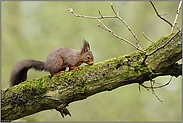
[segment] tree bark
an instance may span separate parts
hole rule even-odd
[[[85,66],[82,70],[66,72],[62,75],[56,76],[51,77],[51,75],[45,76],[41,78],[37,79],[29,80],[23,82],[18,85],[1,90],[1,121],[11,121],[29,115],[45,110],[51,109],[55,109],[59,111],[61,108],[65,107],[70,103],[79,100],[85,99],[90,96],[103,91],[110,91],[121,86],[129,84],[137,83],[141,84],[146,81],[154,79],[158,76],[162,76],[169,75],[177,77],[182,74],[182,65],[175,63],[182,58],[182,30],[179,34],[174,37],[170,43],[163,48],[159,50],[153,54],[147,57],[145,64],[142,64],[145,54],[140,51],[136,51],[131,53],[127,55],[109,59],[105,61],[95,64],[91,66]],[[170,39],[171,34],[161,38],[154,43],[160,46]],[[156,45],[152,44],[144,49],[148,52],[150,52],[156,49]]]

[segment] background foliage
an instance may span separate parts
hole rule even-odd
[[[90,43],[91,49],[95,57],[95,63],[130,53],[135,50],[132,46],[115,38],[113,35],[97,27],[98,22],[94,19],[77,18],[65,9],[66,6],[73,8],[76,13],[86,15],[99,16],[98,11],[99,9],[103,15],[114,15],[111,9],[110,5],[112,2],[116,10],[118,5],[120,8],[120,16],[124,19],[139,38],[141,47],[144,47],[150,44],[142,35],[143,31],[152,40],[154,41],[165,35],[169,34],[171,29],[169,25],[157,17],[152,7],[148,1],[143,2],[135,1],[131,2],[127,1],[93,1],[95,2],[87,1],[71,1],[67,2],[61,1],[20,1],[3,1],[1,4],[1,88],[5,88],[9,87],[9,79],[12,68],[19,61],[25,59],[32,59],[44,61],[49,52],[58,47],[65,46],[75,49],[80,49],[83,43],[83,39],[85,39]],[[67,116],[63,119],[60,114],[60,113],[55,110],[49,110],[40,112],[33,115],[22,118],[16,121],[58,121],[112,121],[116,122],[119,121],[124,122],[131,121],[135,122],[156,121],[165,122],[169,121],[173,122],[182,120],[181,115],[181,109],[182,100],[181,85],[182,77],[174,78],[168,86],[160,89],[155,90],[158,95],[163,102],[158,101],[152,93],[142,88],[140,94],[138,88],[138,84],[134,84],[118,88],[110,92],[103,92],[92,96],[84,100],[71,103],[68,108],[71,111],[72,117]],[[154,3],[157,9],[160,14],[169,13],[164,17],[168,20],[173,23],[178,5],[180,1],[170,1],[162,2],[158,1]],[[125,38],[134,43],[136,42],[133,37],[126,27],[118,19],[106,19],[101,21],[123,38]],[[28,79],[38,78],[50,74],[47,72],[38,72],[34,70],[30,70],[28,73]],[[156,82],[163,84],[169,81],[170,76],[156,78]],[[182,26],[182,10],[179,15],[178,23],[181,28]],[[145,85],[149,85],[147,81]]]

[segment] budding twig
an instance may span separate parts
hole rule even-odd
[[[168,13],[166,11],[166,13],[160,15],[160,16],[164,16]]]
[[[102,13],[101,15],[100,10],[98,10],[99,14],[100,14],[101,18],[103,18]]]
[[[170,80],[168,80],[170,81],[165,84],[160,86],[153,87],[153,89],[161,88],[167,86],[169,84],[170,84],[171,81],[173,76],[171,76]],[[147,88],[150,89],[151,89],[151,87],[143,85],[142,83],[141,86],[147,89]]]
[[[134,37],[136,39],[137,43],[136,42],[138,49],[136,47],[137,50],[141,49],[139,50],[145,52],[147,51],[142,50],[139,44],[139,41],[136,35],[135,34],[127,24],[119,15],[119,5],[118,7],[118,11],[117,12],[115,11],[113,6],[111,2],[111,7],[113,11],[116,16],[102,16],[100,10],[98,11],[100,15],[100,17],[95,17],[89,16],[79,15],[74,12],[73,9],[69,9],[66,5],[66,10],[70,11],[72,13],[77,17],[80,17],[92,19],[97,19],[112,18],[117,18],[123,22],[123,23],[128,29]],[[100,27],[99,25],[98,27]]]
[[[152,43],[158,48],[158,46],[145,35],[144,32],[142,32],[143,36],[149,41]]]
[[[152,80],[150,81],[151,85],[152,94],[154,94],[159,101],[162,102],[162,100],[160,100],[160,99],[156,94],[153,87],[152,82]]]
[[[66,10],[71,12],[72,13],[77,17],[80,17],[92,19],[98,19],[111,18],[116,18],[116,16],[109,16],[95,17],[89,16],[79,15],[74,12],[72,8],[71,9],[66,6]]]
[[[119,20],[121,20],[123,23],[128,29],[132,34],[136,40],[138,42],[136,43],[139,49],[141,49],[140,44],[139,46],[139,41],[136,35],[135,34],[127,24],[121,17],[117,16]]]
[[[123,24],[128,28],[129,31],[130,31],[136,40],[138,42],[136,44],[137,44],[137,46],[139,49],[141,49],[140,45],[139,45],[139,41],[137,37],[133,31],[131,30],[131,28],[127,25],[127,23],[119,16],[119,6],[118,6],[118,12],[116,13],[116,11],[114,10],[112,3],[111,3],[111,7],[115,15],[116,15],[117,18],[123,22]],[[118,14],[117,14],[118,13]]]
[[[118,7],[117,16],[119,16],[119,5]]]
[[[152,94],[154,94],[158,100],[162,102],[162,100],[160,100],[160,99],[156,94],[154,90],[154,89],[159,88],[165,87],[166,86],[171,82],[172,78],[172,75],[168,83],[165,84],[160,86],[154,87],[153,84],[154,86],[153,81],[153,80],[150,81],[151,87],[146,86],[142,84],[139,84],[146,89],[150,89],[152,90]],[[155,84],[155,81],[154,82]],[[140,88],[140,87],[139,86],[139,88]],[[148,91],[149,91],[150,90],[148,90]]]
[[[101,27],[102,29],[109,31],[110,33],[112,33],[116,38],[119,38],[120,40],[122,40],[133,46],[134,47],[138,50],[142,51],[141,51],[146,53],[147,52],[134,45],[134,44],[129,41],[115,34],[111,29],[108,28],[106,25],[99,20],[99,19],[96,20],[103,25],[104,27],[101,27],[99,24],[98,27]],[[105,27],[105,28],[104,28]]]
[[[175,19],[171,29],[171,34],[173,31],[173,29],[175,25],[177,22],[179,12],[181,8],[182,2],[181,0],[180,2],[177,10]]]
[[[107,31],[110,31],[108,29],[104,28],[104,27],[99,25],[98,23],[97,26]]]
[[[98,23],[97,26],[105,30],[110,32],[111,33],[117,38],[119,38],[119,39],[124,41],[131,45],[138,50],[141,51],[145,53],[145,56],[143,60],[142,64],[145,64],[145,60],[147,59],[147,56],[149,56],[153,54],[162,48],[164,48],[178,33],[182,30],[180,30],[175,34],[165,43],[160,46],[160,47],[158,46],[145,36],[143,32],[143,36],[149,41],[153,43],[156,47],[157,48],[153,51],[149,53],[148,53],[140,47],[138,38],[137,37],[135,34],[127,24],[119,15],[119,5],[118,8],[117,12],[115,11],[113,6],[111,2],[111,6],[113,13],[114,11],[115,16],[102,16],[101,11],[100,13],[100,9],[99,12],[98,10],[100,17],[85,16],[81,14],[81,15],[76,14],[73,10],[72,7],[70,10],[67,6],[66,9],[66,10],[70,11],[72,13],[77,17],[80,17],[92,19],[97,19],[97,21],[103,25],[104,26],[100,26]],[[136,41],[136,45],[135,45],[129,41],[121,37],[116,34],[103,23],[98,19],[105,19],[106,18],[118,18],[127,28],[134,37],[137,42]],[[156,9],[153,3],[152,2],[151,0],[150,2],[156,13],[158,17],[159,17],[166,22],[172,27],[172,24],[168,21],[159,15],[159,14]],[[166,14],[165,12],[164,16]],[[179,6],[179,8],[178,11],[180,8]],[[176,22],[175,24],[177,24]]]
[[[177,22],[175,23],[177,26],[177,30],[179,30],[179,27]]]
[[[113,7],[112,3],[111,2],[111,7],[115,15],[117,16],[117,14]]]
[[[153,51],[149,53],[146,52],[146,54],[142,62],[142,65],[145,64],[145,60],[147,59],[147,56],[149,56],[153,54],[159,50],[163,48],[171,41],[172,41],[172,39],[183,29],[180,29],[177,33],[172,36],[167,42],[163,44],[159,47],[158,47]]]
[[[169,21],[162,17],[160,15],[156,9],[153,3],[152,2],[151,0],[150,2],[151,4],[157,15],[157,16],[166,22],[172,27],[172,25]]]
[[[163,48],[175,37],[182,29],[180,29],[177,33],[172,36],[168,41],[156,49],[150,53],[145,54],[148,55],[148,56],[153,54],[160,49]]]

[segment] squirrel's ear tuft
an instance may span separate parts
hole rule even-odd
[[[82,47],[81,52],[81,54],[83,54],[89,51],[90,49],[89,43],[84,39],[83,49]]]
[[[90,46],[88,42],[84,39],[84,42],[83,47],[88,47],[86,48],[90,49]]]

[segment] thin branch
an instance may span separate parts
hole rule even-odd
[[[176,35],[183,29],[180,29],[177,33],[172,36],[168,41],[161,46],[156,48],[155,50],[150,53],[145,52],[147,53],[146,54],[142,62],[142,65],[146,64],[145,63],[146,58],[147,60],[147,56],[149,56],[153,54],[162,48],[164,48]],[[155,66],[154,70],[156,68]]]
[[[145,55],[149,55],[148,56],[153,54],[159,50],[159,49],[164,48],[176,35],[183,29],[180,29],[177,33],[172,36],[168,41],[161,46],[156,49],[150,53],[149,53]]]
[[[117,13],[116,12],[113,7],[112,3],[111,2],[111,7],[113,11],[117,18],[123,22],[128,29],[132,34],[136,40],[138,42],[136,43],[139,49],[141,49],[140,44],[139,46],[139,41],[136,35],[135,34],[130,28],[127,24],[119,15],[119,14],[116,14],[118,13],[119,13],[119,5],[118,8],[118,12]]]
[[[142,49],[141,48],[139,44],[139,41],[136,35],[135,34],[130,28],[124,20],[120,17],[119,16],[119,5],[118,8],[117,14],[113,7],[112,3],[111,2],[111,7],[113,11],[116,16],[101,16],[101,15],[100,11],[98,11],[100,15],[100,17],[96,17],[90,16],[79,15],[74,12],[72,8],[70,10],[66,5],[66,10],[70,11],[72,13],[77,17],[80,17],[92,19],[97,19],[112,18],[117,18],[122,21],[131,33],[133,35],[137,42],[136,44],[137,44],[138,49]]]
[[[117,16],[117,14],[113,7],[112,3],[111,2],[111,7],[115,15]]]
[[[119,15],[119,5],[118,8],[117,12],[115,11],[113,6],[111,2],[111,6],[112,10],[116,16],[101,16],[103,15],[99,12],[101,11],[98,11],[100,15],[100,17],[94,17],[90,16],[92,17],[89,16],[79,15],[75,13],[74,14],[72,7],[70,10],[67,6],[66,9],[66,10],[70,11],[72,13],[77,17],[80,17],[93,19],[97,19],[99,23],[100,23],[105,27],[103,27],[99,25],[96,25],[99,27],[110,32],[111,33],[117,38],[119,38],[119,39],[124,41],[136,48],[136,49],[141,51],[145,53],[146,54],[144,59],[142,63],[143,64],[145,64],[145,61],[147,57],[148,56],[153,54],[162,48],[164,48],[178,33],[182,30],[180,30],[165,43],[161,46],[159,47],[154,43],[150,40],[143,34],[145,38],[153,43],[157,48],[153,51],[151,53],[147,53],[145,50],[141,49],[140,44],[139,46],[139,41],[136,35],[135,34],[127,24]],[[136,45],[135,45],[129,41],[117,35],[103,23],[98,19],[103,19],[105,18],[117,18],[122,21],[124,25],[125,25],[134,37],[135,38],[137,42],[136,41]],[[160,16],[155,7],[153,3],[152,2],[151,0],[150,2],[152,5],[158,17],[159,17],[163,20],[170,24],[172,27],[172,24],[168,21]],[[166,14],[165,12],[164,16]]]
[[[138,85],[141,86],[140,85],[149,91],[148,89],[151,89],[152,90],[152,94],[154,94],[158,100],[162,102],[162,101],[156,94],[154,90],[154,89],[159,88],[165,87],[166,86],[171,82],[172,78],[172,75],[168,83],[164,84],[165,85],[155,87],[153,86],[155,82],[156,81],[150,80],[151,87],[146,86],[142,84]],[[139,88],[140,91],[140,86]]]
[[[98,19],[111,18],[118,18],[115,16],[107,16],[97,17],[89,16],[79,15],[74,12],[72,8],[71,9],[66,6],[66,10],[69,11],[75,15],[76,17],[80,17],[92,19]]]
[[[139,86],[139,92],[141,93],[140,87],[140,83]]]
[[[104,28],[104,27],[99,25],[98,23],[97,26],[107,31],[110,31],[108,29]]]
[[[154,94],[159,101],[162,102],[162,100],[157,96],[155,92],[152,84],[152,80],[150,81],[151,85],[152,94]]]
[[[177,22],[179,12],[181,8],[182,2],[181,0],[180,2],[177,10],[175,19],[171,29],[171,34],[173,31],[174,27]]]
[[[152,2],[151,0],[150,2],[156,13],[158,17],[165,21],[166,22],[172,27],[172,24],[167,20],[162,17],[161,16],[156,9],[153,3]]]
[[[171,76],[170,80],[168,80],[170,81],[165,84],[160,86],[153,87],[153,89],[160,88],[167,86],[169,84],[170,84],[171,81],[173,76]],[[141,85],[141,86],[147,89],[147,88],[150,89],[152,88],[147,86],[146,86],[142,84]]]
[[[142,52],[146,53],[146,51],[145,51],[134,45],[134,44],[127,40],[117,35],[103,23],[98,19],[96,20],[104,26],[104,27],[102,27],[98,25],[100,27],[103,29],[104,29],[105,26],[105,31],[106,30],[113,34],[115,37],[120,39],[126,42],[134,47],[138,50],[142,51]]]
[[[172,75],[168,83],[165,84],[161,86],[156,87],[152,87],[155,88],[153,89],[160,88],[167,86],[169,84],[170,84],[171,81],[173,76]]]
[[[179,30],[179,27],[177,22],[175,23],[177,26],[177,30]]]
[[[142,32],[143,36],[149,41],[152,43],[158,48],[158,46],[145,35],[144,32]]]
[[[119,5],[118,7],[117,16],[119,16]]]
[[[135,34],[127,24],[121,17],[117,16],[119,20],[121,20],[128,29],[132,34],[133,35],[137,42],[138,43],[136,43],[139,49],[141,49],[140,44],[139,46],[139,41],[136,35]]]
[[[103,18],[102,13],[101,15],[100,10],[98,10],[99,14],[100,14],[101,18]]]
[[[168,13],[166,11],[166,13],[160,15],[160,16],[164,16]]]

